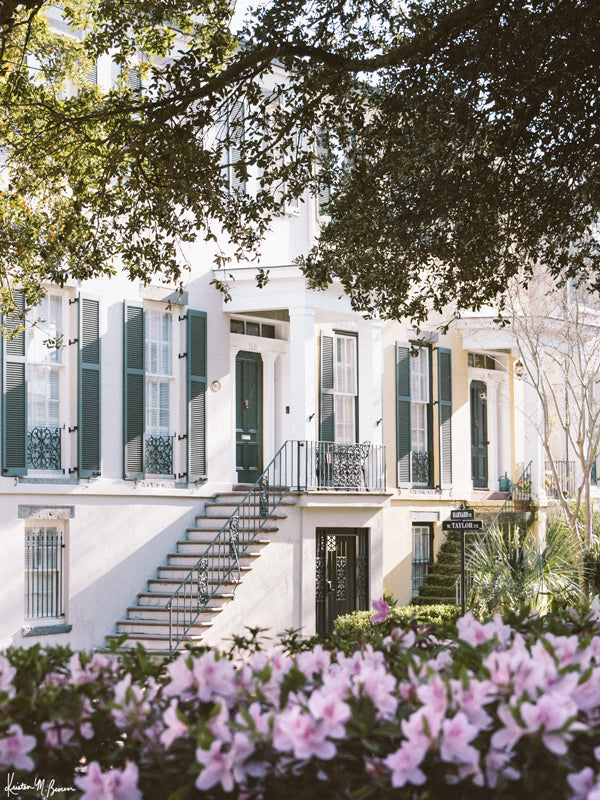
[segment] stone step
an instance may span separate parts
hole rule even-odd
[[[198,558],[204,555],[207,547],[212,541],[212,538],[204,537],[200,536],[188,539],[178,540],[176,544],[178,553],[176,554],[184,554],[197,555]],[[251,550],[245,555],[260,555],[261,550],[272,540],[265,538],[255,538],[251,544]],[[228,542],[219,546],[228,548]],[[272,530],[273,533],[277,531],[276,528]]]
[[[167,567],[182,567],[188,570],[194,567],[194,566],[202,556],[204,552],[203,548],[196,547],[196,552],[189,553],[185,552],[169,553],[167,556]],[[250,567],[252,561],[260,556],[261,552],[254,552],[248,551],[239,556],[239,564],[245,567]],[[216,547],[211,550],[212,557],[221,556],[229,558],[229,547],[227,543]]]
[[[148,588],[150,592],[157,591],[163,593],[167,593],[170,597],[179,587],[183,578],[179,579],[172,575],[169,577],[159,577],[148,580]],[[237,584],[236,576],[236,572],[231,574],[235,577],[230,576],[227,580],[223,582],[219,590],[223,589],[226,593],[231,592],[231,588]],[[209,581],[209,586],[212,590],[217,581]],[[219,597],[218,591],[216,596]]]
[[[161,607],[165,608],[173,593],[172,591],[163,591],[159,589],[153,591],[138,592],[137,599],[139,607]],[[234,599],[234,591],[224,589],[216,592],[211,600],[211,605],[215,603],[225,604]]]
[[[141,605],[131,606],[127,608],[127,620],[153,620],[168,621],[169,617],[169,611],[166,607],[166,600],[165,603],[160,605]],[[203,609],[202,616],[209,620],[213,620],[224,608],[227,603],[221,603],[217,605],[212,604]],[[178,610],[174,607],[174,614]],[[180,607],[180,611],[185,610]]]
[[[216,526],[212,528],[202,528],[190,527],[186,529],[186,535],[187,541],[194,542],[202,542],[207,545],[213,542],[222,529]],[[279,529],[277,526],[268,523],[262,527],[257,535],[260,536],[267,534],[271,535],[277,533]]]
[[[134,649],[138,643],[142,645],[148,653],[157,655],[169,653],[169,635],[153,632],[146,632],[144,633],[129,634],[127,639],[121,647],[124,649]],[[202,635],[200,634],[185,638],[180,647],[186,643],[193,644],[199,644],[202,640]],[[109,643],[120,638],[120,635],[115,633],[107,636],[106,638]]]
[[[157,579],[161,579],[167,579],[171,581],[176,581],[179,583],[185,579],[188,575],[190,570],[195,566],[196,561],[190,561],[189,566],[180,566],[162,565],[157,568]],[[208,567],[209,581],[209,585],[217,583],[217,580],[210,577],[212,571],[210,557]],[[247,572],[251,569],[251,565],[240,565],[240,569],[243,573]],[[215,560],[214,567],[215,573],[220,565]],[[235,565],[232,575],[237,573],[237,565]],[[151,579],[149,583],[156,579]]]
[[[225,527],[230,519],[230,515],[219,515],[215,514],[208,516],[196,516],[195,521],[194,528],[202,530],[214,530],[218,531]],[[266,521],[257,516],[250,515],[240,520],[240,525],[250,525],[254,527],[259,527],[260,523]],[[269,522],[276,520],[284,520],[288,517],[285,514],[275,513],[268,517]]]
[[[121,620],[116,623],[117,634],[140,635],[148,634],[153,636],[158,635],[169,635],[169,625],[168,620],[141,620],[134,619],[130,620]],[[210,627],[213,623],[211,619],[203,619],[202,613],[199,618],[191,627],[189,634],[199,636],[203,633],[205,629]]]

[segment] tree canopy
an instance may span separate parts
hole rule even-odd
[[[158,271],[174,281],[182,278],[180,243],[203,237],[214,242],[216,264],[254,255],[283,201],[327,188],[332,191],[319,241],[300,264],[314,287],[339,279],[357,309],[390,317],[423,320],[431,310],[476,308],[499,299],[513,277],[543,262],[557,283],[574,276],[598,288],[600,253],[594,231],[600,208],[599,151],[600,16],[596,0],[353,0],[319,3],[312,0],[273,0],[251,13],[238,36],[231,33],[229,0],[131,0],[123,5],[112,0],[65,0],[60,4],[64,33],[47,25],[47,0],[8,1],[0,12],[0,139],[3,143],[0,268],[5,300],[8,286],[21,286],[34,301],[42,279],[57,282],[111,272],[117,262],[132,276],[147,280]],[[110,91],[102,91],[88,80],[91,65],[109,54],[120,70]],[[242,189],[250,167],[258,177],[249,192]],[[231,112],[244,106],[243,136]],[[132,68],[142,75],[140,86],[128,80]]]

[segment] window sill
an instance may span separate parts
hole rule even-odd
[[[22,635],[25,637],[49,635],[50,634],[56,634],[69,633],[72,629],[72,625],[58,622],[54,624],[28,625],[23,626],[22,631]]]
[[[47,477],[39,476],[22,476],[18,477],[19,484],[27,484],[38,485],[42,484],[51,485],[78,485],[79,479],[75,476],[60,476],[55,473],[53,473]]]

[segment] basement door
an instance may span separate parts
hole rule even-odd
[[[363,529],[331,528],[318,528],[317,532],[316,563],[316,633],[328,633],[333,631],[333,624],[337,616],[368,608],[368,531]]]
[[[263,471],[262,458],[263,379],[261,354],[241,351],[236,355],[236,469],[240,483],[254,483]]]
[[[485,383],[480,381],[472,381],[470,388],[471,436],[472,479],[474,488],[488,488],[488,443],[487,404],[487,388]]]

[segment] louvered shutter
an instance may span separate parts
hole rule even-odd
[[[124,412],[123,423],[124,445],[124,479],[138,479],[144,477],[144,418],[145,400],[144,396],[145,386],[144,355],[144,314],[142,306],[124,303],[124,397],[123,406]]]
[[[87,478],[99,475],[101,462],[100,440],[100,356],[99,319],[99,301],[79,296],[79,328],[78,339],[79,343],[78,376],[78,472],[80,477]]]
[[[397,460],[397,481],[398,485],[411,483],[411,408],[410,385],[410,345],[396,343],[396,438]]]
[[[230,191],[246,192],[246,182],[245,178],[241,177],[235,167],[241,160],[241,148],[243,144],[245,135],[245,112],[243,102],[235,101],[230,106],[228,118],[229,158],[229,181]]]
[[[321,378],[320,411],[320,440],[333,442],[335,438],[334,393],[334,341],[333,336],[321,334]]]
[[[8,476],[18,476],[27,474],[27,402],[25,372],[25,335],[23,331],[12,339],[4,338],[2,347],[3,357],[2,430],[2,474]],[[22,321],[17,314],[5,316],[4,322],[9,333]],[[24,311],[24,298],[21,293],[14,291],[13,298],[20,311]]]
[[[188,481],[193,482],[206,480],[206,441],[205,437],[206,423],[207,350],[207,315],[203,312],[187,310],[187,415]]]
[[[440,484],[442,488],[449,488],[452,483],[452,436],[451,427],[452,405],[451,368],[451,350],[439,348],[438,353],[438,390],[440,465]]]

